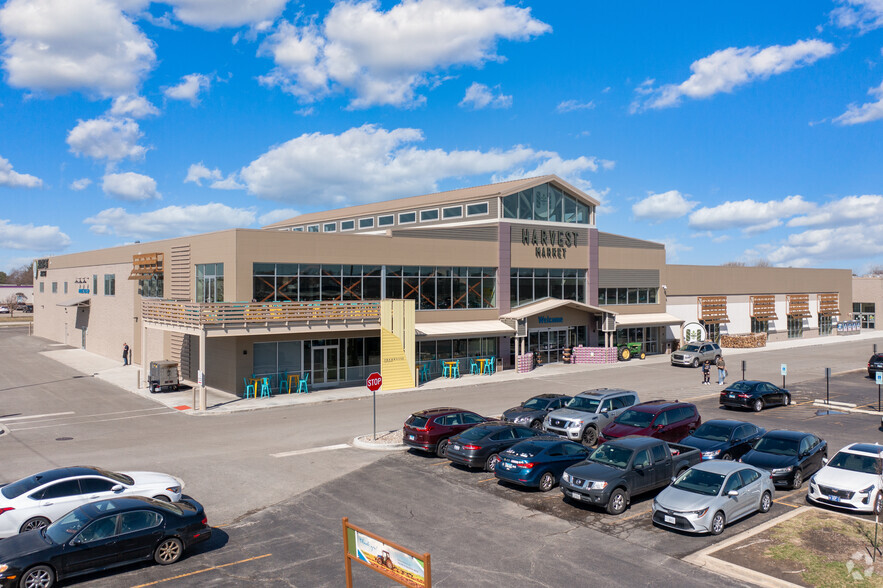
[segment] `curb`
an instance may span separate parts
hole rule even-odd
[[[716,558],[712,554],[760,533],[768,529],[811,509],[806,505],[798,508],[721,542],[684,557],[683,561],[718,573],[735,579],[749,582],[764,587],[769,586],[777,588],[798,588],[800,585],[784,580]]]
[[[377,444],[367,440],[374,435],[371,434],[359,436],[354,438],[352,442],[353,447],[361,449],[377,451],[398,451],[407,449],[407,447],[404,443],[394,444]],[[385,431],[384,433],[392,432],[390,431]]]

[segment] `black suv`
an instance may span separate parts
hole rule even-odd
[[[871,378],[875,378],[875,372],[883,372],[883,353],[877,353],[872,355],[868,362],[868,376]]]

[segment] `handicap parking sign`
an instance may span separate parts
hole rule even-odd
[[[879,385],[883,385],[883,372],[877,370],[876,375],[876,383]]]

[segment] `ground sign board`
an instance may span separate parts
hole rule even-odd
[[[355,560],[404,586],[419,588],[431,588],[430,557],[429,553],[419,554],[349,523],[348,518],[343,517],[346,583],[347,588],[353,588],[351,561]]]

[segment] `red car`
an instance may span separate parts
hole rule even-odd
[[[417,411],[407,419],[403,428],[403,442],[410,447],[426,452],[434,453],[444,458],[449,438],[472,427],[477,424],[492,420],[481,416],[473,412],[457,408],[445,407]]]
[[[635,405],[623,412],[611,423],[604,428],[600,437],[602,442],[612,439],[633,435],[646,436],[656,438],[670,442],[678,442],[695,431],[702,422],[695,405],[690,403],[656,400]]]

